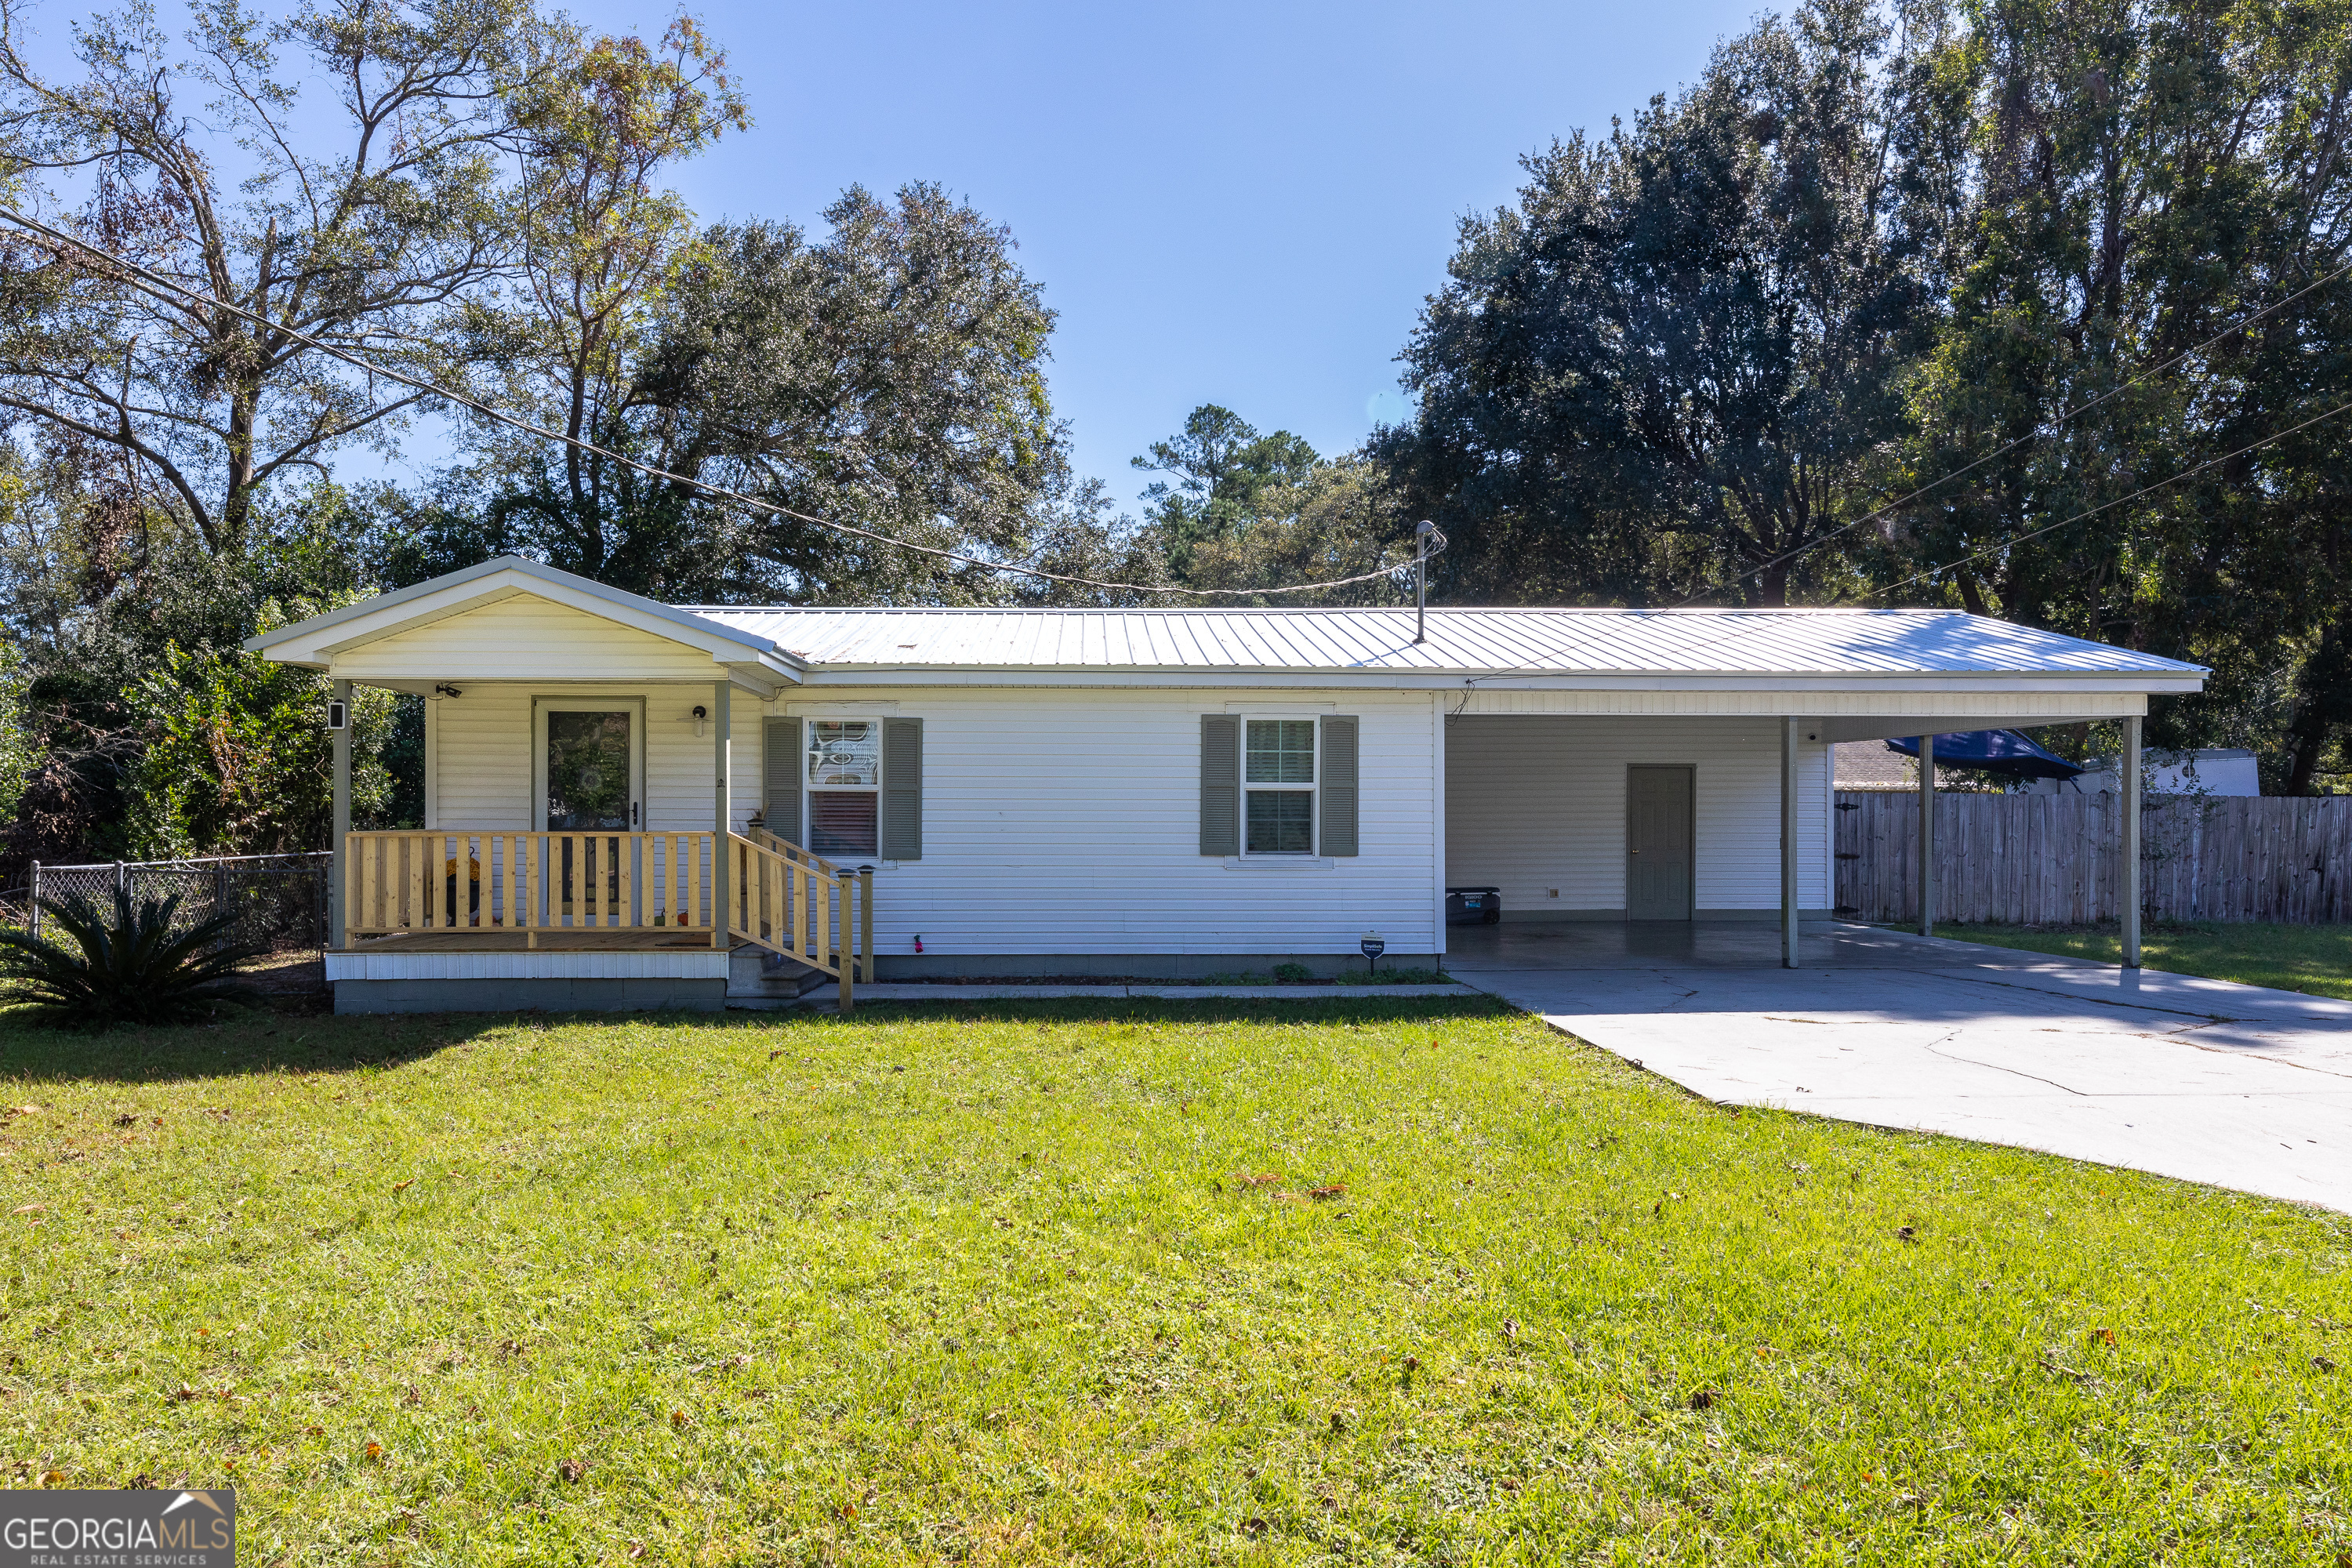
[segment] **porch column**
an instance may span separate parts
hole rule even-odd
[[[733,909],[731,880],[732,858],[729,836],[731,830],[731,680],[723,679],[715,683],[711,707],[714,743],[714,844],[712,875],[713,911],[712,945],[723,951],[729,949]]]
[[[1933,936],[1935,897],[1935,788],[1934,734],[1919,736],[1919,789],[1920,824],[1918,846],[1919,931],[1923,936]]]
[[[331,699],[344,703],[345,727],[331,732],[331,837],[325,940],[329,948],[339,949],[347,946],[345,890],[348,858],[348,837],[351,832],[351,780],[352,734],[349,719],[352,681],[338,679],[331,684]]]
[[[2142,718],[2136,716],[2126,719],[2119,783],[2121,810],[2118,888],[2122,968],[2137,970],[2141,967],[2141,760]]]
[[[1792,717],[1783,719],[1780,767],[1780,915],[1783,966],[1790,969],[1799,968],[1798,790],[1798,720]]]

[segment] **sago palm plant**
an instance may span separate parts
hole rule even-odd
[[[233,979],[234,968],[257,950],[227,939],[237,917],[226,912],[173,931],[179,895],[133,903],[126,890],[115,890],[110,919],[89,902],[42,900],[42,906],[72,942],[72,946],[20,930],[0,929],[0,975],[14,980],[16,995],[55,1008],[63,1021],[91,1028],[121,1023],[152,1025],[184,1022],[205,1013],[215,1002],[247,998],[254,989]]]

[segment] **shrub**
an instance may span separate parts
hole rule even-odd
[[[1273,970],[1274,978],[1278,982],[1297,983],[1309,981],[1315,978],[1312,971],[1308,966],[1294,962],[1278,964]]]
[[[145,900],[134,906],[127,891],[116,889],[111,921],[87,902],[42,900],[42,905],[79,950],[18,930],[0,930],[0,973],[16,980],[18,994],[58,1010],[66,1023],[94,1029],[118,1023],[153,1025],[181,1022],[205,1014],[216,1002],[244,999],[254,990],[232,978],[235,966],[257,950],[228,939],[236,917],[232,913],[216,915],[175,931],[173,923],[181,898]]]

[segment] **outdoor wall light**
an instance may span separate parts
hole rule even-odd
[[[695,737],[699,738],[704,736],[708,714],[707,708],[702,705],[697,705],[691,710]]]
[[[460,689],[447,683],[436,683],[434,689],[434,696],[454,699],[461,696]]]

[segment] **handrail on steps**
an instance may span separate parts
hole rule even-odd
[[[754,828],[757,837],[731,832],[727,836],[730,858],[730,927],[731,934],[837,979],[841,1011],[853,1009],[855,981],[873,979],[872,869],[851,872]]]

